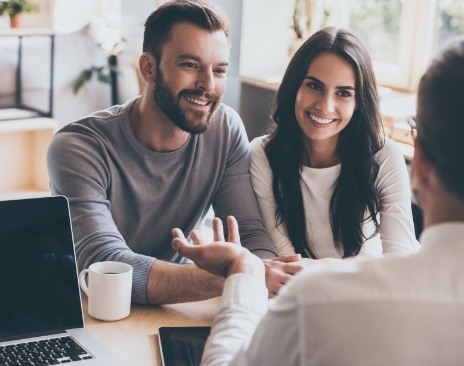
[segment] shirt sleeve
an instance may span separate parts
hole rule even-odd
[[[276,257],[276,249],[264,227],[254,192],[251,183],[249,171],[249,142],[242,122],[236,111],[230,110],[230,117],[231,130],[229,139],[229,149],[226,166],[218,190],[215,195],[213,202],[213,207],[215,214],[225,222],[227,215],[234,215],[239,225],[241,244],[260,258],[272,258]]]
[[[377,182],[377,186],[380,197],[380,223],[379,230],[382,242],[383,252],[383,256],[400,255],[405,255],[415,253],[421,248],[415,236],[411,205],[411,192],[409,176],[404,158],[396,144],[393,140],[386,139],[385,146],[378,154],[378,159],[380,166]]]
[[[95,262],[109,260],[121,261],[130,264],[133,268],[132,301],[140,303],[147,303],[146,283],[151,266],[155,258],[135,253],[128,246],[117,228],[110,211],[110,203],[106,194],[110,181],[110,177],[105,160],[107,151],[100,145],[96,139],[88,135],[69,132],[58,132],[49,147],[47,155],[47,163],[52,193],[56,195],[65,195],[69,201],[79,271]]]
[[[201,365],[232,365],[243,366],[266,365],[298,365],[300,357],[298,343],[298,318],[297,303],[294,298],[283,293],[275,301],[271,300],[269,312],[263,317],[267,307],[267,293],[264,283],[259,282],[256,277],[246,274],[235,274],[226,280],[220,311],[216,319],[206,345]]]
[[[264,225],[270,236],[277,250],[279,255],[284,255],[295,254],[295,251],[284,225],[281,223],[277,224],[275,213],[276,205],[273,192],[272,183],[273,175],[266,155],[264,150],[263,139],[264,138],[260,137],[253,140],[250,145],[250,171],[252,184],[258,203]]]

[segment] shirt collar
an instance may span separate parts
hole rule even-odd
[[[464,249],[464,222],[460,221],[450,222],[435,224],[430,226],[424,230],[420,238],[421,247],[424,249],[428,248],[437,247],[442,249],[446,246],[447,247],[451,247],[462,246]]]

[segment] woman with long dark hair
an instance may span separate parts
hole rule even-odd
[[[250,170],[254,188],[265,224],[280,254],[298,253],[307,258],[344,258],[362,254],[367,256],[404,255],[418,251],[419,245],[415,238],[411,209],[411,192],[405,160],[395,142],[382,136],[377,87],[370,57],[358,38],[343,29],[328,27],[313,34],[297,51],[289,64],[277,93],[273,119],[273,130],[270,135],[257,138],[251,144],[251,157]]]

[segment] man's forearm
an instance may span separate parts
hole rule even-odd
[[[156,260],[153,264],[150,271],[147,283],[147,294],[149,303],[154,304],[166,304],[187,302],[194,301],[200,301],[221,295],[224,283],[224,279],[220,277],[213,275],[193,265],[182,265]]]

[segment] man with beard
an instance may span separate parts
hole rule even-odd
[[[143,51],[138,64],[147,86],[141,96],[124,104],[100,111],[68,125],[56,134],[49,148],[47,160],[53,194],[66,196],[69,200],[79,269],[87,268],[93,262],[111,260],[126,262],[134,267],[132,302],[160,304],[200,300],[220,295],[224,280],[199,269],[177,254],[171,246],[171,229],[178,226],[186,232],[201,228],[211,204],[217,217],[236,216],[240,224],[242,240],[247,248],[266,262],[268,286],[271,297],[300,267],[293,257],[277,259],[275,249],[263,226],[248,172],[248,141],[241,119],[235,111],[221,103],[225,90],[230,51],[228,18],[220,9],[204,1],[183,0],[168,2],[151,14],[145,24]]]

